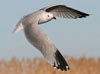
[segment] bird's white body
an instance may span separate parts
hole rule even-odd
[[[75,19],[76,18],[80,18],[88,16],[88,14],[84,13],[68,7],[64,5],[56,5],[54,6],[48,7],[41,9],[40,10],[33,13],[27,15],[22,18],[17,25],[13,33],[15,33],[21,30],[22,29],[24,29],[24,32],[26,37],[30,43],[34,46],[40,51],[41,51],[41,52],[49,63],[50,63],[55,67],[59,69],[60,68],[62,70],[68,70],[69,68],[68,64],[67,63],[61,54],[57,49],[53,43],[49,40],[47,35],[45,33],[39,26],[38,24],[46,23],[47,22],[53,19],[55,19],[55,16],[67,18],[71,18]]]

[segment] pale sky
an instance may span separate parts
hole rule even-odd
[[[94,58],[100,57],[100,14],[100,0],[25,0],[27,1],[23,0],[0,0],[0,35],[0,59],[10,59],[14,56],[15,56],[20,59],[23,58],[33,58],[38,56],[39,57],[43,57],[41,53],[32,46],[26,39],[24,35],[23,31],[18,32],[17,34],[13,35],[12,32],[15,27],[17,23],[23,16],[35,11],[42,8],[50,5],[59,4],[63,4],[81,11],[91,14],[89,17],[81,19],[67,19],[57,18],[57,20],[53,20],[47,23],[40,25],[43,30],[45,31],[48,36],[56,46],[63,55],[71,56],[75,57],[79,57],[84,55],[87,57],[96,57]]]

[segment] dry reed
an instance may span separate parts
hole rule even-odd
[[[59,70],[56,69],[42,59],[40,58],[36,58],[32,60],[33,59],[23,59],[20,61],[16,58],[15,57],[13,58],[9,61],[8,62],[4,60],[1,60],[0,63],[0,74],[100,74],[100,58],[96,59],[92,58],[81,57],[80,59],[73,58],[71,57],[72,58],[67,58],[68,60],[68,62],[70,66],[70,70],[65,72],[63,72]]]

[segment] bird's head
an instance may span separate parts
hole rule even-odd
[[[44,15],[40,17],[42,18],[39,19],[39,24],[45,23],[53,19],[56,19],[55,15],[54,17],[53,14],[49,13],[44,13],[46,14],[42,14]]]
[[[55,19],[56,19],[56,17],[49,13],[46,15],[46,17],[48,20]]]

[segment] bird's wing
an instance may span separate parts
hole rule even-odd
[[[55,16],[66,18],[73,18],[71,19],[82,18],[88,16],[89,16],[89,14],[82,12],[72,8],[68,7],[64,5],[53,5],[55,6],[51,6],[41,9],[44,10],[47,12],[50,12],[51,13]]]
[[[40,25],[36,25],[39,23],[35,23],[31,24],[27,25],[28,26],[24,28],[24,32],[26,36],[26,37],[32,45],[36,47],[40,52],[41,50],[41,52],[44,56],[48,62],[58,69],[60,69],[64,71],[65,69],[65,71],[69,69],[69,67],[67,63],[61,54],[56,48],[52,42],[50,41],[45,33],[46,32],[42,32],[44,31],[38,26]],[[32,26],[33,25],[35,26]]]

